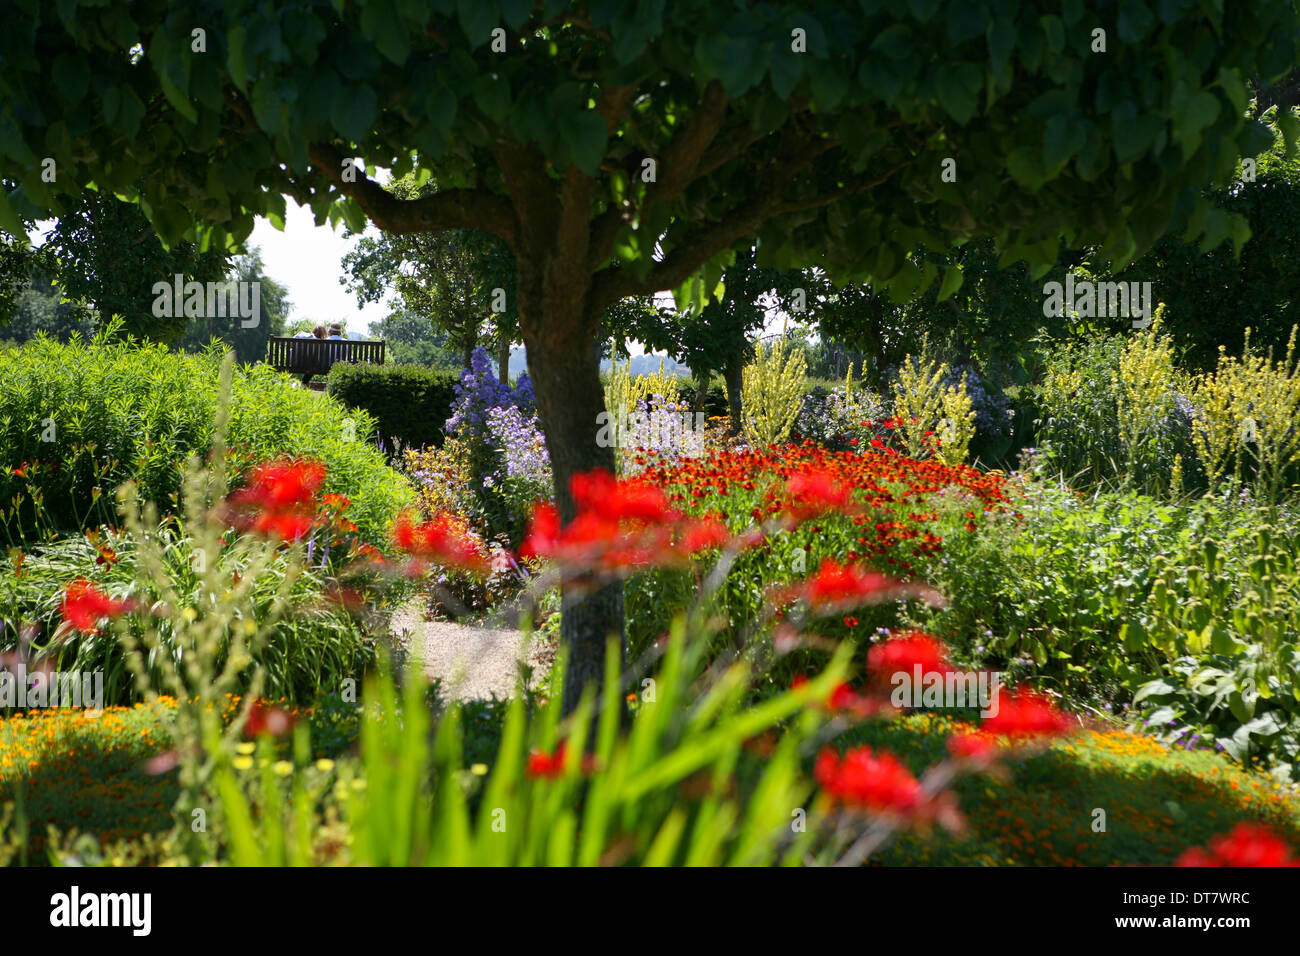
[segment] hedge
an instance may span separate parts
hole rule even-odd
[[[5,352],[0,374],[0,542],[19,543],[50,533],[76,531],[93,525],[116,522],[115,489],[126,480],[135,480],[142,496],[157,503],[161,512],[170,513],[186,457],[209,451],[218,395],[219,354],[178,354],[161,345],[73,339],[66,345],[42,337]],[[319,458],[329,467],[324,492],[346,494],[353,502],[348,514],[368,541],[383,541],[389,523],[414,494],[407,480],[386,465],[383,455],[366,439],[376,428],[373,419],[301,387],[295,379],[261,364],[237,367],[231,390],[229,441],[237,468],[282,455]]]
[[[443,426],[450,416],[458,374],[411,364],[376,365],[360,364],[336,364],[331,371],[327,393],[345,405],[364,411],[376,421],[377,435],[391,452],[396,441],[407,447],[441,446],[444,438]],[[368,435],[377,437],[373,428]]]

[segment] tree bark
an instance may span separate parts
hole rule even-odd
[[[498,344],[498,379],[503,384],[510,382],[509,366],[511,347],[511,343],[503,334]]]
[[[733,435],[739,434],[742,430],[742,415],[743,409],[742,394],[743,372],[743,358],[739,355],[734,355],[728,359],[724,372],[731,421],[730,426]]]
[[[599,468],[614,472],[614,449],[597,445],[598,417],[605,407],[600,377],[595,325],[583,313],[584,290],[549,288],[543,297],[540,276],[535,276],[523,260],[518,260],[520,326],[552,470],[557,504],[562,523],[567,525],[577,515],[569,484],[573,475]],[[562,708],[565,715],[576,709],[585,686],[603,684],[606,640],[612,635],[619,639],[621,670],[626,661],[622,583],[613,583],[591,594],[576,594],[566,588],[561,601],[561,639],[569,653]]]

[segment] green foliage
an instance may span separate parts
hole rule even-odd
[[[147,665],[155,681],[161,680],[164,657],[181,658],[188,617],[206,613],[209,586],[202,546],[185,522],[171,517],[145,532],[149,542],[143,547],[140,533],[99,529],[93,542],[86,537],[70,538],[37,547],[18,563],[0,557],[0,652],[15,650],[17,636],[34,626],[38,635],[32,643],[33,660],[46,660],[57,670],[103,674],[105,704],[127,704],[140,698],[135,678],[126,665],[126,651],[115,632],[96,635],[58,634],[63,587],[83,577],[114,597],[128,595],[150,607],[163,600],[170,609],[169,617],[154,623],[157,650],[149,652]],[[337,693],[345,677],[357,680],[374,659],[375,641],[335,602],[328,601],[328,568],[291,567],[291,556],[283,552],[255,561],[245,543],[219,547],[212,552],[218,578],[228,588],[237,579],[243,602],[229,624],[232,629],[269,629],[265,639],[249,654],[262,675],[262,692],[271,697],[309,705],[320,693]],[[213,652],[213,664],[219,671],[225,664],[229,641]],[[247,673],[232,685],[237,693],[247,690]],[[145,636],[141,622],[131,622],[136,640]]]
[[[1053,346],[1045,353],[1043,381],[1033,389],[1037,408],[1037,439],[1052,468],[1072,481],[1101,486],[1127,485],[1150,491],[1190,490],[1201,484],[1192,436],[1193,407],[1186,397],[1191,388],[1187,376],[1174,366],[1168,336],[1153,329],[1141,335],[1096,336]]]
[[[327,392],[344,405],[366,412],[376,423],[368,434],[377,434],[387,447],[398,441],[408,449],[442,445],[444,438],[443,427],[451,413],[457,376],[451,372],[414,365],[390,364],[381,365],[339,364],[331,370]]]
[[[76,339],[66,345],[41,338],[6,353],[0,373],[0,531],[11,543],[118,521],[112,495],[123,481],[135,480],[141,497],[154,501],[165,513],[180,486],[181,466],[187,454],[204,454],[211,446],[217,395],[219,355],[171,353],[163,345]],[[383,455],[366,441],[375,424],[366,412],[348,410],[333,399],[311,394],[291,378],[260,365],[241,367],[234,372],[230,436],[231,453],[238,468],[282,455],[320,458],[330,468],[324,491],[348,495],[353,503],[349,515],[369,541],[384,541],[388,524],[413,493],[407,483],[384,464]]]
[[[828,693],[845,668],[847,653],[837,655],[830,668],[806,686],[747,707],[748,672],[739,662],[716,677],[697,700],[700,657],[688,649],[680,621],[657,674],[655,700],[635,707],[628,730],[620,730],[621,700],[617,651],[610,650],[605,692],[598,705],[590,692],[572,718],[560,720],[561,683],[557,682],[546,705],[531,714],[521,695],[509,702],[496,757],[475,772],[464,758],[466,722],[460,707],[452,706],[432,727],[419,674],[410,674],[400,695],[387,676],[367,683],[359,763],[338,764],[336,786],[311,790],[312,768],[300,760],[290,781],[263,774],[257,791],[223,760],[215,779],[231,862],[241,866],[310,863],[322,817],[304,814],[323,796],[350,837],[343,852],[346,863],[365,865],[762,865],[799,863],[816,844],[820,811],[810,809],[806,831],[791,828],[791,809],[808,805],[813,789],[803,776],[804,757],[826,719],[805,703]],[[553,754],[563,739],[567,758],[557,778],[528,773],[529,753]],[[746,742],[776,726],[784,730],[774,752],[763,759],[745,749]],[[712,784],[703,798],[683,799],[683,788],[693,780]],[[587,758],[596,769],[585,782],[582,765]]]
[[[14,295],[12,311],[8,322],[0,325],[0,340],[8,340],[16,344],[28,341],[42,333],[65,343],[74,332],[88,338],[93,334],[93,318],[85,307],[67,299],[52,280],[40,275],[32,278]]]
[[[43,213],[93,180],[104,190],[139,191],[151,220],[168,242],[185,237],[197,222],[215,224],[217,245],[249,234],[255,214],[283,215],[284,195],[342,180],[341,161],[351,155],[474,197],[554,196],[546,169],[597,177],[590,214],[618,211],[594,265],[616,258],[646,272],[657,242],[671,266],[674,250],[719,248],[706,241],[717,223],[749,218],[721,234],[723,250],[709,266],[715,275],[730,262],[732,242],[759,228],[773,268],[791,268],[811,249],[826,250],[830,272],[874,280],[900,298],[939,278],[939,269],[908,262],[910,252],[935,240],[992,236],[1008,261],[1050,266],[1061,232],[1075,245],[1095,244],[1119,264],[1134,259],[1172,226],[1214,244],[1249,234],[1240,216],[1211,210],[1202,184],[1229,179],[1239,156],[1254,156],[1272,143],[1266,127],[1246,115],[1249,76],[1274,81],[1296,62],[1296,13],[1289,2],[1258,3],[1249,18],[1225,17],[1211,0],[1119,18],[1105,56],[1094,54],[1086,41],[1096,18],[1079,5],[997,3],[985,13],[953,0],[918,18],[883,6],[866,13],[833,5],[773,4],[759,15],[700,0],[649,11],[628,0],[577,17],[554,5],[512,7],[506,16],[511,56],[490,51],[494,7],[419,2],[379,8],[323,3],[281,8],[239,0],[229,4],[186,3],[180,7],[22,4],[13,12],[0,51],[6,65],[0,139],[21,187],[0,203],[0,223]],[[657,186],[630,174],[641,156],[669,156],[692,117],[712,111],[725,96],[718,150],[684,176],[664,168]],[[358,202],[323,189],[312,193],[314,210],[361,227]],[[188,34],[175,26],[198,19],[208,25],[210,69],[193,70]],[[479,225],[468,205],[433,205],[426,223],[439,229]],[[827,142],[814,157],[788,156],[794,140]],[[957,182],[940,179],[941,161],[958,156]],[[39,156],[57,161],[58,181],[44,183]],[[125,52],[142,36],[152,38],[138,65]],[[801,54],[785,39],[804,29],[809,52]],[[603,97],[621,83],[633,94],[626,102]],[[175,163],[174,143],[185,143],[193,162]],[[219,135],[237,117],[244,136]],[[1181,95],[1143,96],[1148,87]],[[650,83],[654,100],[637,98]]]
[[[1183,366],[1197,373],[1214,369],[1220,345],[1235,350],[1249,326],[1251,338],[1261,350],[1282,354],[1292,326],[1300,321],[1300,279],[1292,265],[1300,256],[1300,159],[1287,155],[1276,109],[1263,115],[1276,142],[1258,155],[1254,181],[1246,181],[1242,167],[1215,181],[1205,194],[1224,215],[1239,215],[1249,224],[1251,238],[1236,256],[1226,246],[1207,251],[1191,238],[1170,234],[1116,278],[1122,281],[1152,281],[1154,294],[1168,306],[1167,330],[1174,339]]]
[[[86,192],[74,202],[65,201],[65,208],[42,246],[42,253],[57,266],[57,282],[69,298],[86,303],[96,313],[98,326],[105,326],[116,317],[122,319],[121,332],[139,337],[173,344],[186,332],[190,319],[183,315],[155,316],[153,284],[164,281],[170,287],[178,273],[187,281],[219,281],[225,278],[231,264],[225,250],[203,249],[195,242],[180,242],[167,249],[160,242],[140,206],[108,195]]]
[[[239,362],[250,363],[266,360],[269,338],[284,335],[287,316],[292,307],[285,287],[264,274],[260,250],[255,248],[250,253],[236,258],[228,277],[238,282],[259,283],[259,320],[256,326],[245,327],[243,319],[233,317],[203,316],[191,320],[175,347],[189,351],[201,351],[214,339],[233,349]]]
[[[1017,505],[1021,517],[995,515],[973,535],[945,541],[944,562],[935,569],[935,584],[953,598],[949,606],[927,616],[927,624],[976,661],[1054,687],[1084,702],[1175,708],[1159,714],[1158,725],[1177,717],[1178,727],[1210,736],[1239,758],[1269,757],[1285,775],[1300,757],[1293,717],[1300,694],[1295,663],[1300,652],[1300,575],[1296,571],[1300,526],[1293,511],[1280,511],[1278,527],[1261,527],[1261,511],[1227,497],[1168,504],[1134,494],[1099,493],[1086,500],[1071,490],[1027,482]]]

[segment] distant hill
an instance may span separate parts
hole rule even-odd
[[[692,374],[687,367],[666,356],[653,354],[645,354],[631,357],[631,370],[633,375],[645,375],[658,373],[662,361],[664,370],[668,373],[688,377]],[[512,349],[509,365],[510,374],[513,379],[526,370],[525,350],[521,347]],[[610,360],[602,360],[601,371],[608,371],[611,366]]]

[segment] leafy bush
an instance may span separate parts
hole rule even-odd
[[[1040,412],[1038,438],[1056,470],[1072,480],[1084,475],[1087,482],[1114,487],[1128,485],[1148,492],[1179,491],[1201,485],[1200,471],[1192,444],[1192,417],[1198,413],[1186,395],[1191,389],[1189,378],[1174,367],[1171,343],[1156,321],[1145,333],[1093,338],[1060,346],[1047,353],[1044,379],[1036,391]]]
[[[448,437],[441,452],[409,459],[418,484],[426,477],[460,472],[469,478],[468,486],[451,492],[456,512],[470,518],[488,538],[504,537],[512,546],[521,539],[532,503],[541,495],[549,495],[550,467],[529,378],[523,373],[514,386],[497,381],[488,352],[478,347],[471,357],[471,368],[464,371],[456,385],[454,406],[445,426]]]
[[[0,532],[11,544],[117,520],[113,493],[123,481],[136,481],[141,497],[155,501],[163,512],[172,511],[171,498],[180,488],[183,461],[191,454],[205,455],[211,447],[217,401],[219,354],[172,353],[162,345],[75,339],[65,345],[39,338],[7,352],[0,366]],[[408,485],[365,440],[375,423],[367,413],[347,410],[332,399],[305,390],[295,380],[264,365],[237,367],[233,377],[229,443],[235,468],[284,455],[318,458],[329,467],[326,492],[345,494],[352,500],[351,516],[368,540],[382,541],[388,524],[412,495]]]
[[[62,539],[16,561],[0,558],[0,652],[15,649],[18,635],[30,637],[34,660],[47,660],[58,670],[103,674],[105,701],[122,705],[138,699],[134,679],[125,663],[126,650],[115,634],[57,634],[64,585],[78,579],[90,580],[111,597],[131,596],[148,606],[167,600],[173,615],[158,622],[159,653],[181,658],[177,626],[205,609],[201,551],[180,521],[169,517],[150,533],[161,553],[160,575],[143,573],[138,535],[102,529],[94,540],[86,537]],[[329,567],[304,567],[289,575],[290,555],[280,551],[265,565],[253,565],[246,548],[221,547],[217,568],[226,581],[252,574],[242,620],[258,628],[275,620],[267,641],[251,653],[265,680],[264,691],[272,697],[309,704],[323,690],[336,694],[344,678],[359,680],[362,673],[374,660],[375,641],[336,601],[328,600]],[[225,658],[224,647],[212,664],[219,669]],[[274,616],[287,603],[293,613]],[[152,670],[160,666],[151,655]],[[281,593],[290,576],[291,586]]]
[[[406,448],[440,447],[444,439],[444,425],[452,410],[457,376],[453,373],[418,365],[380,365],[339,363],[331,370],[327,392],[345,405],[363,410],[375,419],[375,433],[386,443],[399,443]]]
[[[865,446],[879,431],[881,423],[888,416],[883,399],[855,381],[853,364],[851,362],[843,381],[829,385],[815,384],[804,393],[794,430],[800,438],[809,438],[825,446],[839,450],[854,444]]]
[[[932,582],[952,598],[948,607],[923,615],[923,621],[969,659],[1054,688],[1080,701],[1114,708],[1133,704],[1162,727],[1174,720],[1182,735],[1200,734],[1241,760],[1265,759],[1286,775],[1300,762],[1300,574],[1296,569],[1300,521],[1292,510],[1277,511],[1275,526],[1264,526],[1260,510],[1233,496],[1170,504],[1130,493],[1099,493],[1087,499],[1065,488],[1033,481],[1011,495],[1018,514],[992,514],[973,534],[949,540]]]

